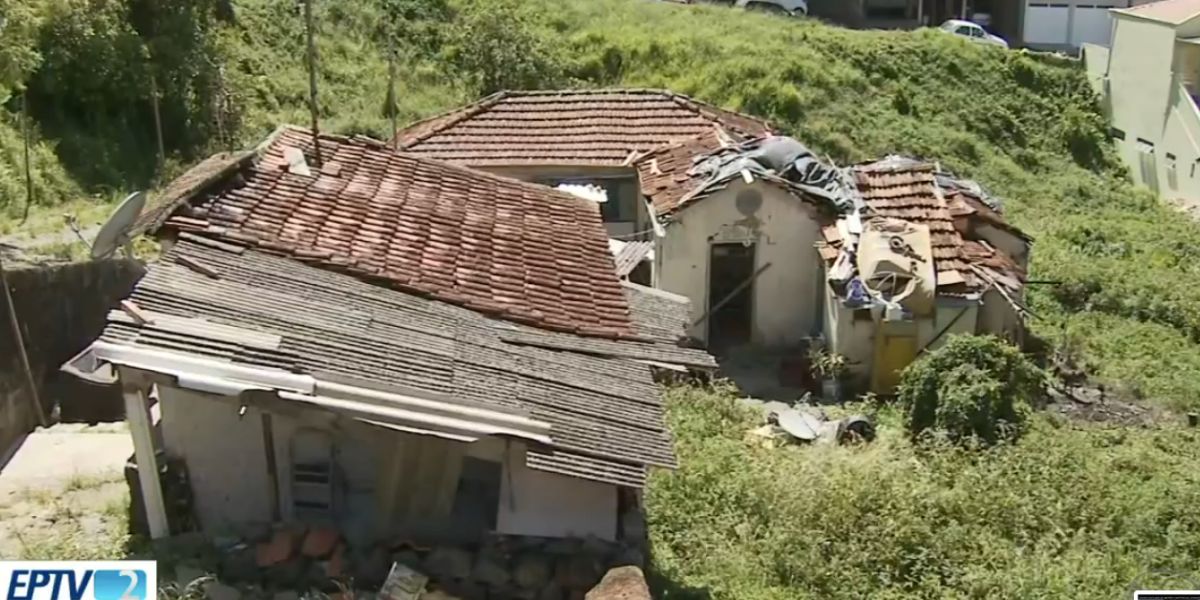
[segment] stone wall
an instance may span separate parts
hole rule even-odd
[[[95,422],[122,419],[120,394],[115,390],[98,389],[58,372],[60,365],[83,349],[101,332],[108,310],[127,295],[144,271],[140,263],[130,260],[105,260],[82,263],[14,268],[5,273],[43,407],[48,416],[59,406],[63,419]],[[37,421],[4,297],[0,293],[0,454],[21,435],[33,429]]]

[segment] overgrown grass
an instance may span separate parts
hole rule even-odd
[[[688,597],[687,591],[707,590],[715,598],[1076,598],[1083,599],[1128,597],[1133,589],[1200,588],[1200,516],[1193,508],[1200,500],[1200,434],[1193,429],[1113,430],[1073,427],[1040,415],[1020,443],[977,452],[946,446],[918,449],[908,441],[892,412],[885,415],[877,442],[859,447],[801,446],[767,449],[744,440],[745,431],[756,424],[728,389],[673,388],[668,390],[669,418],[676,436],[681,469],[653,474],[646,498],[650,520],[653,560],[667,598]]]

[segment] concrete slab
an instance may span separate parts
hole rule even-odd
[[[133,451],[132,438],[122,424],[105,424],[91,427],[71,424],[61,424],[35,431],[19,441],[0,464],[0,504],[18,491],[42,489],[59,490],[71,480],[81,478],[108,478],[121,476],[126,461]]]

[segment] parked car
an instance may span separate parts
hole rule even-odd
[[[1010,47],[1008,42],[1002,38],[988,33],[983,27],[976,23],[969,21],[952,19],[945,22],[940,26],[940,30],[965,37],[976,42],[1000,46],[1006,48]]]
[[[750,9],[756,9],[774,12],[778,12],[793,16],[806,16],[808,12],[807,0],[736,0],[735,6]]]

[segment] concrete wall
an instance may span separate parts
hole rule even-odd
[[[525,463],[524,447],[515,444],[509,451],[506,467],[511,475],[511,491],[508,476],[502,479],[500,510],[498,517],[498,532],[506,534],[552,537],[582,537],[590,535],[609,541],[616,540],[618,509],[616,486],[529,469]]]
[[[91,387],[57,371],[61,365],[88,345],[102,330],[108,310],[127,295],[144,271],[136,261],[109,260],[41,267],[6,265],[6,276],[43,407],[48,415],[57,403],[66,417],[78,416],[83,420],[116,420],[122,417],[122,405],[119,392]],[[4,298],[0,293],[0,453],[17,438],[32,429],[37,421]]]
[[[278,485],[279,517],[284,520],[311,519],[293,508],[292,467],[298,433],[321,432],[328,436],[337,473],[335,499],[338,526],[350,540],[358,543],[401,531],[425,539],[469,539],[479,532],[458,526],[451,514],[463,456],[494,462],[501,467],[500,504],[496,508],[497,530],[506,534],[548,536],[594,535],[607,540],[615,540],[618,512],[616,487],[527,469],[522,443],[489,438],[468,444],[370,426],[274,399],[264,403],[251,402],[243,416],[238,416],[240,401],[161,385],[163,443],[168,453],[186,462],[200,524],[206,531],[235,531],[273,520],[272,490],[263,431],[263,410],[269,410]]]
[[[183,458],[186,463],[198,520],[205,531],[228,531],[247,524],[271,522],[270,487],[260,411],[252,407],[239,419],[239,403],[231,398],[193,392],[167,386],[159,386],[159,397],[161,405],[163,443],[169,455]]]
[[[727,188],[680,210],[669,225],[656,254],[659,288],[690,298],[693,322],[709,311],[709,301],[720,301],[708,298],[710,246],[715,242],[752,242],[756,244],[756,268],[772,263],[754,282],[751,343],[764,346],[784,347],[796,344],[819,329],[823,268],[814,246],[820,234],[815,208],[776,186],[759,181],[749,185],[737,178]],[[760,209],[750,217],[739,212],[735,200],[739,192],[752,187],[761,192],[763,200]],[[707,340],[707,323],[702,323],[689,333],[697,339]]]

